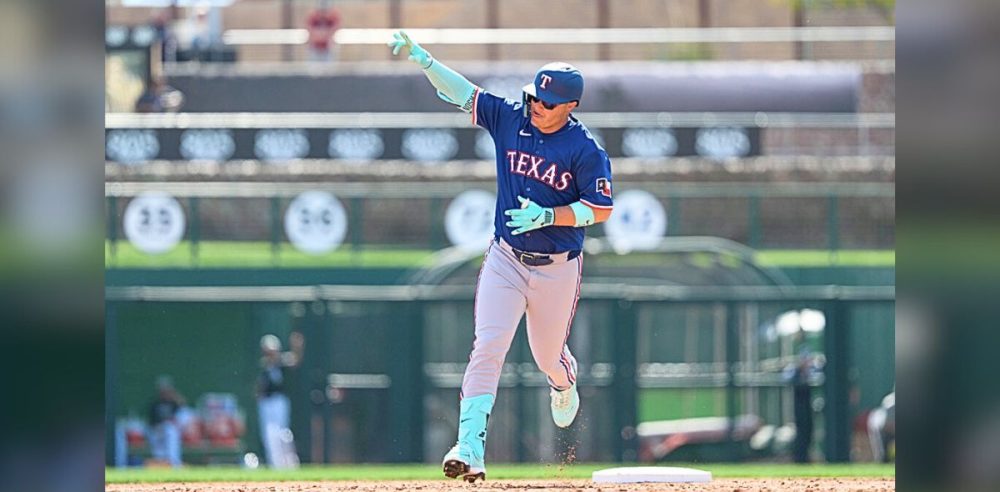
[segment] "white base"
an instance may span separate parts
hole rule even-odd
[[[711,481],[711,472],[688,468],[644,466],[645,467],[621,467],[595,471],[592,476],[592,481],[600,483],[628,483],[649,482],[672,483],[701,483]]]

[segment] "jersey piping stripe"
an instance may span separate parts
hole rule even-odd
[[[579,201],[592,208],[602,209],[606,209],[608,210],[613,209],[613,205],[606,205],[608,206],[594,204],[586,200],[581,198]]]
[[[475,89],[473,96],[473,101],[471,115],[472,113],[472,121],[473,125],[478,125],[478,100],[481,89],[477,86]]]
[[[477,320],[476,316],[478,304],[478,290],[482,273],[485,267],[490,251],[495,242],[491,240],[484,255],[484,259],[477,277],[476,286],[474,296],[474,309],[473,313],[474,317],[474,327],[476,326]],[[477,340],[475,336],[472,343],[472,349],[469,355],[469,362],[471,363],[472,354],[475,350]],[[459,399],[461,400],[464,396],[464,391],[460,386]]]

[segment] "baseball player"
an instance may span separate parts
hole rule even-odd
[[[296,468],[299,464],[299,459],[295,449],[294,438],[289,427],[290,413],[290,401],[285,392],[285,380],[287,376],[287,369],[297,367],[302,358],[304,340],[301,333],[293,332],[289,338],[292,351],[282,352],[281,340],[273,334],[266,334],[260,339],[261,354],[261,368],[256,387],[261,437],[263,442],[268,465],[275,468]]]
[[[582,98],[584,83],[581,72],[567,63],[545,64],[525,87],[520,101],[498,97],[481,89],[433,57],[400,30],[389,44],[395,55],[406,46],[410,60],[418,64],[443,100],[471,114],[472,122],[488,130],[495,143],[497,159],[497,199],[494,239],[486,253],[477,284],[474,309],[475,337],[469,362],[462,382],[458,441],[444,457],[442,464],[445,476],[473,481],[485,478],[485,447],[487,424],[495,399],[502,366],[521,317],[527,314],[527,334],[533,358],[550,385],[551,413],[556,426],[567,427],[573,422],[580,404],[576,384],[577,362],[566,344],[578,300],[582,269],[583,227],[607,220],[612,210],[610,159],[585,126],[571,114]]]

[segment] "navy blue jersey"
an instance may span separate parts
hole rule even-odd
[[[522,102],[499,97],[478,88],[473,100],[472,115],[474,123],[486,129],[494,140],[497,158],[497,205],[495,217],[495,233],[514,247],[523,251],[543,253],[557,253],[582,249],[584,234],[583,228],[568,226],[550,226],[514,236],[511,228],[506,226],[505,210],[521,207],[517,197],[523,196],[544,207],[564,206],[579,201],[598,209],[612,209],[611,176],[611,164],[606,152],[595,140],[583,123],[571,116],[569,122],[559,130],[550,134],[543,134],[530,123],[530,117],[524,115]]]

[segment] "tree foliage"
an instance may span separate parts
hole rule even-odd
[[[870,7],[878,9],[888,19],[893,19],[896,2],[896,0],[787,0],[795,10],[806,8],[859,8]]]

